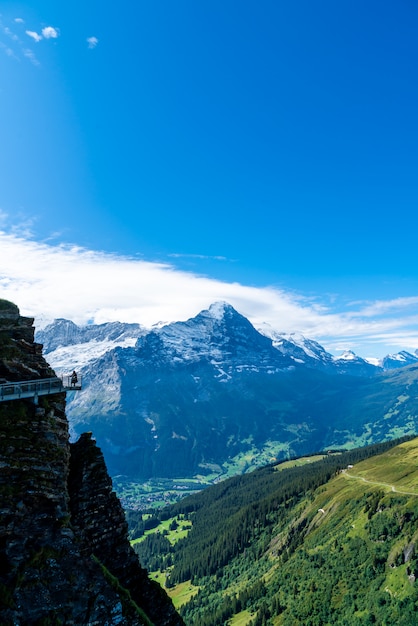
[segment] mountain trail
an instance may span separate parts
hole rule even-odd
[[[357,475],[346,472],[348,471],[343,469],[342,473],[345,477],[360,480],[364,482],[369,484],[376,485],[388,488],[393,492],[398,493],[402,495],[409,495],[413,496],[418,497],[418,492],[404,491],[397,488],[393,485],[387,483],[376,481],[372,481],[367,479],[362,476]]]

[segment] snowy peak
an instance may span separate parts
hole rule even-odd
[[[257,332],[248,319],[239,313],[230,305],[225,302],[215,302],[206,310],[201,311],[198,315],[190,319],[187,323],[204,328],[212,335],[217,335],[221,332],[235,332],[239,329],[252,333]]]
[[[394,369],[418,362],[418,350],[415,355],[405,351],[386,356],[380,363],[365,360],[349,349],[337,357],[332,355],[317,342],[298,333],[280,333],[267,324],[263,324],[256,329],[247,318],[240,314],[228,302],[221,301],[214,303],[189,320],[166,324],[158,324],[147,330],[139,324],[128,324],[116,322],[80,327],[73,322],[65,319],[59,319],[36,333],[36,341],[44,345],[44,351],[53,367],[61,372],[76,368],[81,368],[115,348],[135,348],[135,357],[149,363],[157,361],[167,363],[189,363],[204,360],[220,367],[228,363],[230,367],[259,369],[295,366],[303,366],[335,374],[370,375],[378,374],[383,369]]]
[[[139,356],[148,360],[154,358],[157,351],[162,361],[182,362],[187,363],[205,360],[218,364],[222,363],[242,367],[250,366],[254,364],[263,365],[268,361],[270,365],[275,367],[290,364],[289,359],[282,356],[273,348],[272,341],[259,333],[245,317],[240,314],[230,305],[224,302],[217,302],[194,317],[184,322],[176,322],[154,330],[138,339],[136,346]]]
[[[364,361],[362,358],[357,356],[354,352],[350,350],[345,350],[341,355],[333,357],[335,361],[353,361],[351,362],[358,361]]]
[[[238,313],[231,305],[224,301],[219,301],[211,304],[207,312],[209,314],[215,319],[221,320],[226,317],[232,317],[235,315],[239,315]],[[201,312],[206,313],[206,311]]]
[[[387,355],[382,361],[382,365],[384,369],[398,369],[398,368],[414,364],[418,362],[418,357],[417,350],[415,355],[410,353],[407,351],[401,351],[394,354]]]
[[[95,341],[102,341],[107,340],[113,342],[121,342],[128,338],[135,338],[147,331],[139,324],[129,324],[118,322],[110,322],[98,325],[77,326],[74,322],[61,318],[56,320],[36,333],[36,340],[44,345],[44,353],[46,354],[58,348]]]
[[[259,327],[259,331],[266,336],[271,338],[275,348],[285,355],[289,356],[297,363],[304,364],[309,367],[313,367],[321,369],[325,369],[329,367],[333,367],[333,357],[316,341],[308,339],[299,333],[280,333],[276,331],[268,324],[264,324]]]
[[[74,369],[80,369],[109,351],[117,347],[130,347],[134,346],[139,336],[147,331],[139,324],[126,324],[119,322],[113,322],[96,325],[91,325],[80,327],[71,321],[63,319],[58,319],[35,334],[35,340],[43,345],[43,353],[48,356],[48,360],[58,373],[70,371]]]
[[[42,330],[36,332],[36,341],[43,344],[44,354],[52,351],[57,348],[81,342],[81,329],[72,321],[60,318],[51,323]]]
[[[341,373],[353,375],[368,376],[376,375],[381,369],[357,355],[351,350],[346,350],[340,355],[333,357],[333,360],[338,372]]]

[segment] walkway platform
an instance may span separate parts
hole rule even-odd
[[[76,385],[71,385],[70,376],[61,378],[55,377],[35,380],[31,381],[11,382],[7,382],[0,384],[0,402],[29,398],[33,398],[36,404],[39,396],[49,395],[69,391],[81,390],[81,380],[78,381]]]

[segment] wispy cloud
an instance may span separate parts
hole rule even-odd
[[[14,33],[13,33],[9,27],[4,27],[4,33],[10,37],[13,41],[18,41],[19,39],[19,37]]]
[[[6,211],[4,211],[1,207],[0,209],[0,226],[4,225],[9,219],[9,216]]]
[[[4,51],[6,55],[17,60],[24,58],[28,59],[34,66],[40,66],[40,62],[32,49],[28,48],[21,38],[8,26],[5,26],[0,20],[0,31],[10,39],[13,43],[13,48],[0,41],[0,46]],[[36,30],[27,29],[24,31],[27,37],[33,40],[33,42],[38,43],[45,39],[55,39],[60,35],[58,27],[46,26],[39,32]],[[12,21],[19,26],[25,22],[22,18],[16,18]]]
[[[12,42],[11,46],[3,42],[5,41],[0,41],[0,47],[8,57],[13,59],[20,62],[22,55],[25,56],[23,50],[23,45],[21,40],[17,34],[8,26],[4,25],[2,21],[0,15],[0,36],[5,35]],[[13,21],[19,24],[21,19],[22,18],[17,18]],[[34,63],[37,64],[36,58]],[[33,63],[34,61],[32,58],[31,60]]]
[[[93,36],[89,37],[86,39],[88,46],[89,49],[93,49],[98,45],[99,41],[97,37]]]
[[[361,309],[358,314],[364,317],[373,317],[395,311],[403,311],[412,307],[418,307],[418,296],[408,297],[398,298],[386,301],[377,301],[368,304]]]
[[[299,294],[271,287],[256,287],[222,281],[182,271],[171,264],[150,262],[81,248],[77,246],[52,245],[16,235],[11,232],[0,231],[0,296],[16,303],[24,315],[35,316],[38,328],[56,317],[65,317],[84,325],[91,318],[97,323],[115,320],[130,322],[135,321],[148,326],[161,321],[165,322],[188,319],[217,300],[227,300],[256,326],[266,322],[281,332],[299,332],[322,343],[328,350],[335,351],[350,348],[365,356],[382,356],[389,351],[418,348],[418,316],[387,315],[389,303],[384,316],[361,315],[358,309],[342,312]],[[5,219],[0,212],[0,224]]]
[[[42,35],[38,34],[36,31],[26,30],[25,33],[36,42],[38,42],[42,40],[43,39]]]
[[[13,50],[8,46],[2,42],[0,42],[0,49],[2,49],[6,55],[17,60],[19,60],[18,59]]]
[[[27,48],[22,51],[24,57],[25,57],[30,60],[33,65],[38,66],[40,65],[40,63],[37,58],[34,52],[30,49]]]
[[[203,260],[208,260],[225,261],[229,260],[226,257],[217,255],[213,256],[200,254],[191,254],[175,253],[171,253],[169,256],[172,258],[185,258]]]
[[[57,27],[49,26],[44,27],[40,30],[27,29],[25,30],[20,26],[26,22],[22,18],[18,17],[9,23],[13,28],[5,24],[0,20],[0,34],[6,35],[13,43],[10,46],[0,41],[0,48],[2,48],[7,56],[14,58],[16,60],[21,60],[26,57],[34,66],[41,66],[33,50],[27,47],[27,40],[22,34],[22,39],[14,30],[16,29],[28,37],[37,44],[43,40],[56,39],[60,36],[60,31]]]
[[[16,47],[19,47],[21,44],[19,37],[9,27],[4,25],[2,21],[0,15],[0,35],[4,35],[13,43],[5,43],[4,41],[0,41],[0,47],[9,58],[13,58],[15,60],[19,60],[19,56],[16,52]]]

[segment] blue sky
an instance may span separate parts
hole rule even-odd
[[[0,8],[0,219],[0,295],[13,298],[26,314],[33,310],[36,317],[71,316],[81,321],[119,315],[146,323],[192,315],[218,297],[230,301],[256,322],[263,317],[278,329],[304,331],[336,351],[348,347],[368,356],[402,348],[418,349],[418,283],[416,256],[418,192],[418,4],[414,1],[245,1],[170,0],[105,3],[96,1],[65,3],[39,0],[35,3],[3,1]],[[136,268],[141,300],[134,285],[126,286],[127,296],[93,271],[101,293],[84,304],[92,283],[82,286],[79,270],[70,280],[69,250],[76,266],[90,276],[88,259],[125,271],[127,259]],[[48,253],[57,271],[63,261],[67,278],[58,312],[51,304]],[[37,253],[42,260],[37,278],[18,264]],[[162,272],[150,285],[144,267]],[[180,279],[173,294],[166,285]],[[27,287],[38,284],[38,297]],[[115,270],[115,284],[125,284]]]

